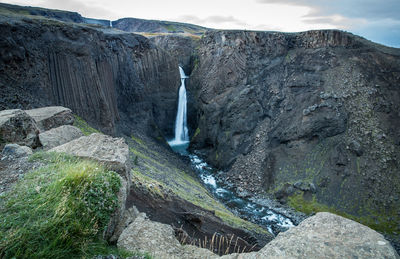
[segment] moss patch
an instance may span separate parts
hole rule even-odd
[[[200,134],[200,128],[196,128],[195,132],[192,138],[194,139],[195,138]]]
[[[77,115],[74,115],[75,119],[73,126],[74,126],[80,129],[85,136],[87,136],[93,133],[101,133],[100,131],[90,126],[87,122]]]
[[[119,177],[115,172],[109,171],[96,162],[79,159],[65,154],[41,152],[30,156],[30,161],[39,160],[46,165],[25,175],[24,179],[17,184],[14,189],[5,195],[0,211],[1,216],[0,233],[0,254],[2,258],[90,258],[97,254],[107,254],[111,251],[125,257],[131,254],[125,251],[121,251],[106,244],[101,235],[106,228],[111,215],[118,205],[117,194],[121,185]]]
[[[239,218],[229,211],[224,205],[217,201],[199,181],[193,176],[172,164],[160,154],[156,152],[150,152],[146,144],[140,144],[134,140],[135,143],[130,142],[130,150],[133,161],[137,155],[139,158],[139,163],[133,168],[132,173],[133,184],[139,187],[145,187],[151,195],[155,195],[163,197],[167,197],[171,193],[195,205],[207,210],[212,211],[226,223],[231,226],[254,231],[261,234],[269,233],[266,230],[259,226]]]

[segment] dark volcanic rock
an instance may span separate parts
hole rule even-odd
[[[197,111],[194,128],[198,127],[192,139],[191,147],[202,150],[211,164],[224,170],[234,184],[252,192],[276,194],[281,200],[286,200],[285,196],[299,193],[307,193],[308,200],[315,196],[317,201],[354,215],[372,217],[378,225],[400,220],[400,186],[399,163],[400,148],[398,144],[400,121],[400,87],[400,50],[378,45],[348,33],[333,30],[296,33],[221,31],[208,32],[201,40],[198,52],[199,63],[192,73],[188,92],[196,96],[188,107]]]
[[[0,94],[0,109],[11,108],[22,108],[27,109],[52,105],[60,105],[69,108],[105,133],[115,133],[117,129],[129,134],[130,128],[155,129],[153,128],[166,129],[174,119],[177,93],[179,82],[178,64],[163,51],[159,50],[148,40],[142,36],[105,29],[89,27],[85,25],[63,23],[45,19],[34,19],[10,17],[0,17],[0,86],[2,90]]]
[[[197,65],[198,59],[196,50],[199,45],[200,38],[195,37],[191,36],[171,35],[165,35],[152,37],[149,39],[159,47],[167,51],[173,58],[177,59],[179,64],[184,70],[186,75],[190,75],[194,67]]]

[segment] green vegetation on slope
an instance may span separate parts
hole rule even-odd
[[[391,211],[384,213],[379,214],[375,212],[371,211],[370,215],[360,216],[355,216],[344,212],[337,209],[318,202],[314,194],[311,200],[305,199],[301,192],[297,192],[288,198],[288,202],[290,206],[297,210],[305,213],[309,215],[314,213],[321,212],[330,212],[358,222],[380,232],[390,234],[394,234],[394,233],[398,227],[398,222],[400,222],[400,218],[395,211]]]
[[[122,256],[129,256],[128,252],[121,251],[107,245],[101,236],[107,225],[111,215],[118,205],[117,194],[121,185],[118,175],[114,172],[109,171],[99,164],[92,161],[83,160],[69,155],[54,153],[39,152],[30,157],[30,161],[40,161],[46,165],[25,175],[24,179],[17,184],[14,189],[5,195],[1,205],[0,212],[2,216],[0,222],[0,258],[90,258],[97,254],[103,254],[116,253]]]
[[[74,115],[75,119],[73,126],[74,126],[80,129],[85,136],[89,135],[93,133],[101,133],[100,131],[92,127],[84,120],[80,117],[76,115]]]
[[[173,194],[197,206],[210,211],[215,211],[215,215],[221,218],[227,224],[234,227],[251,230],[261,234],[268,234],[267,230],[250,222],[244,220],[236,216],[223,205],[214,198],[201,183],[188,173],[172,164],[160,154],[148,147],[144,141],[135,136],[128,140],[132,159],[137,159],[137,163],[133,167],[132,174],[133,185],[140,187],[146,186],[150,194],[162,197],[166,194]]]

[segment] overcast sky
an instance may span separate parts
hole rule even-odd
[[[0,0],[0,2],[74,11],[78,12],[86,17],[108,19],[114,20],[125,17],[176,21],[192,23],[212,28],[227,29],[270,30],[293,32],[314,29],[330,29],[334,28],[346,30],[383,44],[391,46],[400,47],[400,0],[194,0],[88,0],[10,0],[6,1]]]

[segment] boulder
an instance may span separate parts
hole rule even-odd
[[[32,154],[32,149],[26,146],[21,146],[17,144],[6,144],[2,152],[3,158],[4,156],[17,158],[22,157],[28,156]]]
[[[34,148],[39,145],[38,136],[39,130],[35,122],[28,114],[18,108],[13,110],[6,110],[0,111],[0,150],[8,143],[16,143],[22,145],[26,145]]]
[[[46,149],[50,149],[54,147],[59,146],[66,143],[78,138],[84,136],[84,135],[80,129],[76,127],[69,125],[64,125],[59,127],[48,130],[39,134],[39,139],[42,146]]]
[[[39,108],[35,109],[29,110],[24,111],[35,120],[38,126],[41,131],[45,131],[64,125],[72,125],[74,121],[74,117],[71,110],[67,108],[60,106],[51,106],[47,107]]]
[[[175,233],[173,229],[170,225],[164,224],[147,219],[145,213],[140,213],[133,223],[132,223],[123,231],[118,240],[117,246],[132,251],[148,252],[155,258],[191,258],[217,258],[219,257],[208,250],[189,245],[182,246],[175,237]]]
[[[117,172],[120,175],[122,184],[118,194],[118,198],[120,206],[119,207],[110,220],[109,224],[105,233],[104,232],[104,237],[111,242],[115,242],[122,231],[123,230],[118,228],[124,225],[119,223],[125,220],[124,218],[125,204],[131,181],[129,157],[129,149],[123,138],[113,138],[113,137],[97,133],[94,133],[88,136],[84,136],[57,147],[50,149],[49,152],[62,152],[76,156],[93,160],[99,162],[105,166],[110,170]]]
[[[370,228],[351,220],[330,213],[322,212],[305,220],[296,227],[294,227],[285,232],[279,234],[277,237],[258,252],[240,254],[234,254],[221,257],[225,259],[242,258],[250,259],[261,258],[399,258],[396,252],[387,240],[380,234]]]

